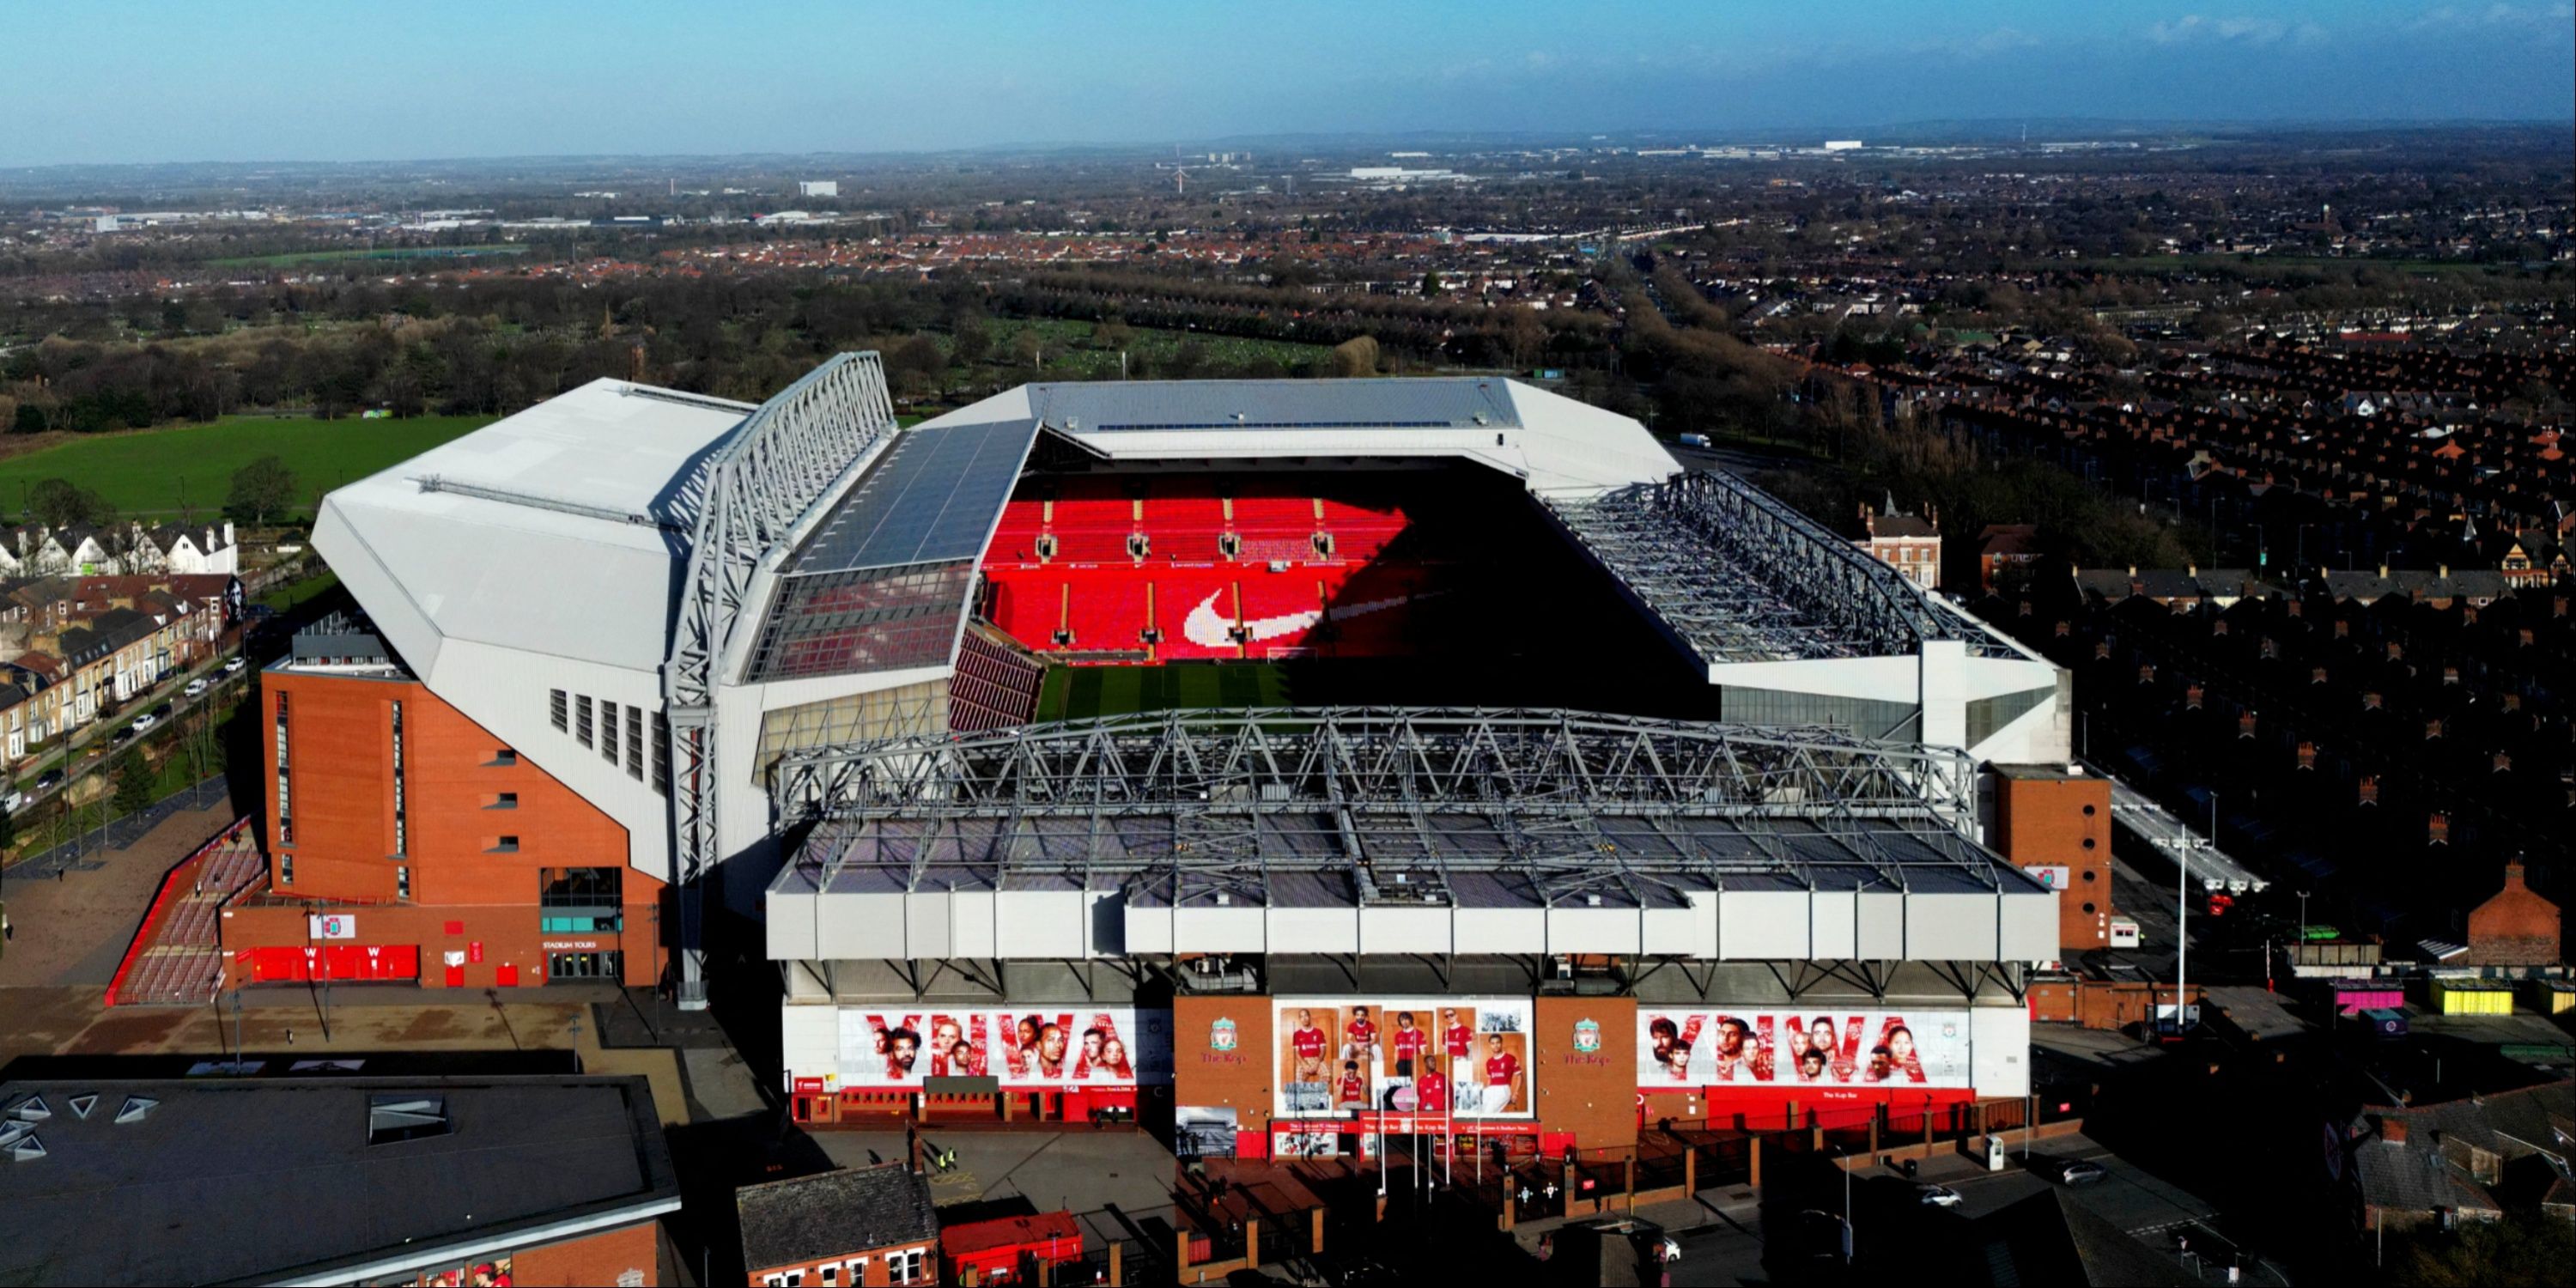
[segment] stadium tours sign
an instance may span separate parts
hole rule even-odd
[[[1968,1013],[1964,1010],[1864,1010],[1815,1005],[1807,1007],[1640,1009],[1637,1014],[1637,1074],[1640,1091],[1723,1085],[1780,1087],[1972,1088]]]

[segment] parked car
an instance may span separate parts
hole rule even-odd
[[[2063,1185],[2076,1186],[2096,1183],[2104,1179],[2108,1173],[2099,1165],[2087,1160],[2076,1159],[2059,1161],[2044,1173]]]
[[[148,731],[158,723],[158,718],[154,713],[146,712],[134,718],[125,731],[126,735]]]
[[[243,670],[246,664],[245,659],[237,655],[226,661],[222,669],[227,674],[236,674]]]
[[[65,776],[64,770],[58,767],[44,771],[37,780],[35,786],[40,791],[50,789],[61,784],[64,780]]]
[[[198,678],[190,681],[183,691],[185,696],[192,699],[202,696],[210,687],[210,682],[204,678]]]
[[[1917,1186],[1918,1199],[1922,1205],[1946,1208],[1957,1207],[1963,1202],[1963,1198],[1956,1190],[1940,1184],[1924,1183]]]
[[[23,808],[26,803],[27,798],[24,792],[14,789],[7,792],[5,796],[0,796],[0,809],[13,814]]]
[[[149,714],[155,721],[168,718],[173,710],[173,703],[165,701],[152,708]]]

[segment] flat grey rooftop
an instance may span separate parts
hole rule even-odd
[[[898,434],[882,460],[838,503],[788,568],[789,575],[828,573],[978,558],[1009,495],[1036,434],[1036,421],[1021,420],[915,429]]]
[[[482,1244],[584,1218],[643,1220],[678,1206],[677,1182],[643,1077],[21,1081],[0,1085],[0,1114],[39,1099],[51,1115],[32,1124],[44,1156],[0,1165],[0,1282],[15,1284],[214,1283],[308,1275],[370,1275],[383,1258],[424,1259],[448,1245]],[[451,1130],[415,1139],[370,1144],[370,1097],[442,1096]],[[118,1122],[119,1111],[134,1097],[159,1102],[133,1121]],[[97,1097],[86,1118],[76,1113],[76,1099]]]

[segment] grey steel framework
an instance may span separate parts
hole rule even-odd
[[[838,354],[759,407],[716,448],[703,472],[687,571],[663,679],[673,771],[674,875],[681,886],[681,999],[684,1005],[703,1005],[703,958],[697,904],[701,882],[719,856],[714,693],[764,559],[781,558],[897,427],[877,353]]]
[[[1732,474],[1713,470],[1682,474],[1659,484],[1636,484],[1594,496],[1547,498],[1549,507],[1574,537],[1706,663],[1914,654],[1926,640],[1964,640],[1972,656],[2021,657],[2009,643],[1928,595],[1899,572]]]
[[[780,763],[772,786],[781,827],[822,819],[794,862],[828,888],[835,870],[874,866],[870,888],[900,890],[1076,884],[1164,904],[1296,901],[1296,872],[1346,877],[1363,905],[1393,891],[1400,871],[1407,903],[1500,874],[1514,889],[1549,905],[1604,896],[1630,906],[1671,905],[1687,889],[1742,875],[1809,885],[1827,868],[1837,889],[1861,880],[1889,889],[1999,889],[1998,860],[1967,838],[1974,811],[1973,764],[1963,753],[1908,744],[1881,744],[1818,728],[1757,728],[1556,711],[1402,708],[1174,711],[793,752]]]

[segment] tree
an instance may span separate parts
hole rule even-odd
[[[1033,368],[1040,367],[1044,357],[1044,338],[1033,326],[1018,331],[1012,338],[1012,350],[1016,360]]]
[[[1378,372],[1379,346],[1373,337],[1362,335],[1334,347],[1332,353],[1336,374],[1345,377],[1372,377]]]
[[[52,529],[85,525],[102,526],[111,516],[111,509],[96,491],[79,487],[64,479],[53,478],[40,481],[30,489],[27,501],[30,517]]]
[[[233,474],[226,509],[234,518],[264,526],[271,515],[283,510],[296,492],[296,477],[278,456],[268,455],[250,462]]]
[[[980,319],[970,316],[960,316],[951,323],[954,359],[961,365],[971,366],[981,362],[991,351],[992,339]]]
[[[1421,295],[1426,299],[1441,294],[1443,287],[1442,279],[1436,269],[1425,273],[1420,287]]]
[[[153,775],[144,755],[138,751],[125,758],[118,766],[113,798],[114,811],[122,816],[136,814],[153,804]]]

